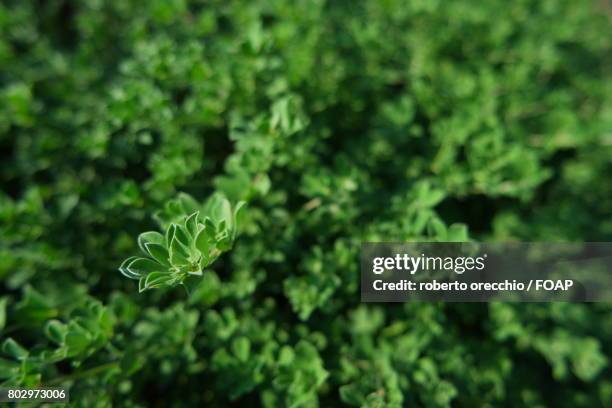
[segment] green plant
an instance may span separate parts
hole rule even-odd
[[[67,386],[75,407],[205,406],[382,407],[586,407],[612,406],[612,307],[608,303],[492,304],[361,304],[359,300],[359,244],[368,241],[612,241],[611,68],[612,41],[609,5],[599,0],[360,0],[351,2],[318,0],[86,0],[0,1],[0,352],[0,386]],[[234,221],[241,200],[249,203]]]
[[[138,238],[138,245],[145,257],[132,256],[126,259],[119,268],[120,272],[125,276],[139,281],[139,291],[165,286],[186,285],[186,280],[191,277],[201,277],[204,269],[210,265],[225,251],[231,249],[237,233],[236,216],[245,202],[239,202],[233,210],[227,199],[217,195],[212,197],[204,208],[210,216],[205,216],[201,223],[198,210],[186,216],[181,223],[169,223],[164,235],[155,231],[150,231],[140,234]],[[184,210],[180,201],[169,204],[169,210],[175,215]],[[182,201],[188,200],[184,196]]]

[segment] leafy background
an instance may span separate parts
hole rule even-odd
[[[3,341],[0,374],[5,385],[68,385],[74,406],[207,406],[324,407],[346,405],[371,407],[526,406],[612,407],[612,310],[609,304],[453,304],[431,303],[364,305],[359,302],[358,244],[362,241],[453,240],[612,241],[612,151],[611,8],[608,2],[596,0],[436,1],[155,0],[139,1],[4,0],[0,5],[0,332]],[[215,192],[247,203],[236,245],[203,274],[201,286],[189,297],[181,287],[143,292],[116,270],[123,259],[137,252],[138,233],[158,229],[155,218],[181,191],[202,202]]]

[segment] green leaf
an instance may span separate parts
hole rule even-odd
[[[429,235],[435,238],[442,240],[446,240],[447,230],[445,225],[439,218],[435,217],[429,220],[427,227]]]
[[[190,242],[191,242],[190,236],[186,229],[186,227],[180,225],[176,225],[175,228],[175,234],[174,238],[178,239],[184,246],[188,248],[190,246]]]
[[[161,286],[163,284],[168,282],[173,279],[172,274],[164,272],[153,272],[148,275],[145,279],[144,285],[145,289],[153,288]]]
[[[118,268],[121,273],[125,276],[131,279],[138,279],[139,276],[133,273],[127,269],[127,266],[132,262],[137,259],[138,259],[138,257],[132,256],[123,261],[120,267]]]
[[[177,200],[180,204],[181,208],[184,213],[189,214],[193,213],[199,206],[199,204],[191,195],[181,192],[177,195]]]
[[[46,323],[44,330],[47,337],[53,341],[58,344],[63,344],[68,329],[64,324],[57,320],[51,320]]]
[[[7,379],[12,377],[18,375],[19,369],[22,365],[22,364],[15,361],[6,359],[0,358],[0,379]]]
[[[91,343],[92,337],[90,333],[83,327],[75,321],[69,321],[68,328],[66,334],[64,338],[64,343],[67,347],[68,351],[71,355],[79,355],[87,349]]]
[[[232,349],[234,354],[238,359],[239,361],[244,362],[248,361],[250,352],[250,342],[248,338],[244,337],[239,337],[232,342]]]
[[[8,297],[4,297],[0,298],[0,331],[5,328],[6,322],[6,310],[8,301]]]
[[[210,252],[214,247],[214,237],[210,233],[210,228],[206,227],[200,231],[196,239],[195,244],[196,248],[206,260],[208,259]]]
[[[127,265],[127,271],[131,273],[133,276],[140,277],[152,272],[163,271],[165,268],[159,263],[147,258],[136,258]]]
[[[170,247],[171,242],[175,235],[176,228],[176,224],[171,224],[168,228],[165,235],[166,247]]]
[[[228,200],[224,197],[219,194],[215,194],[211,199],[210,204],[210,215],[217,226],[220,222],[225,220],[227,223],[231,222],[232,215],[231,206]]]
[[[426,227],[428,222],[432,217],[433,211],[429,209],[419,209],[414,218],[412,225],[412,229],[414,234],[420,235]]]
[[[179,240],[175,235],[171,243],[169,252],[170,256],[170,261],[172,265],[177,266],[183,266],[189,264],[189,251]]]
[[[122,355],[120,363],[120,367],[122,374],[127,375],[131,375],[135,373],[146,364],[146,359],[143,355],[136,352],[127,352]]]
[[[227,251],[231,249],[233,244],[233,242],[230,235],[226,234],[217,237],[217,243],[216,247],[221,251]]]
[[[162,244],[163,246],[164,240],[164,236],[158,232],[154,231],[150,231],[142,233],[138,236],[138,244],[141,250],[146,254],[148,252],[146,248],[146,244],[150,243],[157,244]]]
[[[229,202],[225,197],[221,201],[219,212],[219,218],[223,221],[225,221],[226,225],[231,225],[233,219],[233,215],[230,203]]]
[[[191,237],[192,239],[196,237],[198,233],[198,218],[199,212],[195,212],[188,217],[187,218],[185,222],[185,226],[187,231]]]
[[[145,281],[146,283],[146,277],[141,277],[139,280],[139,293],[141,293],[146,290]]]
[[[226,220],[222,220],[218,225],[217,228],[217,232],[219,236],[225,235],[227,234],[226,227],[227,229],[227,225]]]
[[[7,354],[18,360],[22,360],[28,357],[29,352],[12,338],[7,338],[2,345],[2,351]]]
[[[205,230],[206,229],[207,229],[210,236],[213,237],[216,235],[216,227],[212,220],[208,217],[206,217],[204,221]]]
[[[462,224],[452,224],[448,229],[446,241],[451,242],[464,242],[468,240],[468,230],[466,225]]]
[[[183,208],[180,202],[180,201],[175,200],[171,200],[165,205],[166,212],[175,217],[178,216],[182,215],[183,211]]]
[[[164,266],[168,267],[172,266],[169,261],[170,256],[168,250],[165,246],[158,244],[151,243],[147,243],[145,246],[148,254],[158,262]]]
[[[182,283],[182,284],[185,289],[188,296],[192,296],[204,282],[205,281],[201,278],[193,275],[188,275],[185,279]]]
[[[239,201],[234,209],[232,218],[231,229],[231,236],[232,240],[235,240],[237,233],[237,229],[238,219],[242,209],[246,206],[246,202],[244,201]]]

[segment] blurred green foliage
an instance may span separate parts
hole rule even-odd
[[[611,10],[607,2],[594,0],[439,1],[435,0],[309,1],[267,0],[169,0],[131,1],[6,0],[0,4],[0,323],[1,336],[0,379],[5,385],[70,387],[75,407],[204,406],[326,407],[344,405],[369,407],[612,406],[612,308],[607,304],[410,304],[362,305],[359,301],[358,243],[365,241],[448,240],[612,241],[612,149]],[[202,271],[201,282],[189,295],[179,287],[142,292],[116,270],[122,260],[138,252],[137,235],[184,220],[176,199],[207,217],[205,202],[211,195],[247,202],[233,249]]]

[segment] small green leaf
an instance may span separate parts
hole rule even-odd
[[[53,341],[58,344],[63,344],[64,340],[67,333],[67,327],[62,323],[57,320],[49,320],[45,326],[44,331],[47,337]]]
[[[177,202],[180,204],[181,208],[184,213],[190,213],[194,212],[195,209],[199,207],[199,203],[191,196],[190,195],[183,192],[180,192],[177,197]]]
[[[153,272],[146,276],[144,285],[146,289],[157,287],[161,286],[162,284],[167,282],[173,279],[172,275],[170,273],[162,272]]]
[[[195,212],[188,217],[187,218],[185,222],[185,226],[187,231],[193,239],[197,236],[198,230],[198,218],[199,212]]]
[[[245,207],[246,203],[245,201],[239,201],[234,209],[233,214],[231,226],[231,232],[232,240],[235,240],[237,232],[237,226],[239,214],[241,213],[241,209]]]
[[[222,220],[218,225],[217,229],[219,234],[223,234],[227,232],[226,231],[227,225],[226,220]]]
[[[1,299],[0,297],[0,331],[5,327],[6,323],[6,311],[8,300],[6,297],[2,297]]]
[[[138,244],[141,250],[145,253],[147,253],[146,245],[147,243],[162,244],[164,243],[164,236],[158,232],[154,231],[150,231],[142,233],[138,236]]]
[[[64,338],[64,343],[68,349],[69,353],[73,355],[77,355],[83,352],[90,345],[91,341],[91,334],[82,326],[75,321],[69,321],[68,328],[66,334]]]
[[[225,235],[218,237],[217,248],[222,251],[227,251],[231,249],[233,245],[233,242],[230,235],[225,234]]]
[[[430,208],[434,207],[444,199],[446,194],[440,190],[433,190],[429,191],[420,198],[419,202],[421,206]]]
[[[127,267],[130,263],[136,259],[138,258],[134,256],[132,256],[123,261],[120,267],[118,268],[121,273],[125,276],[131,279],[138,279],[138,275],[133,274],[132,272],[127,269]]]
[[[169,247],[170,247],[171,242],[174,237],[176,228],[176,224],[171,224],[168,228],[165,235],[166,246]]]
[[[446,241],[451,242],[464,242],[468,240],[468,230],[466,225],[462,224],[452,224],[448,229]]]
[[[21,364],[13,360],[11,360],[0,358],[0,379],[7,379],[12,377],[18,373],[20,368]]]
[[[200,278],[196,276],[187,276],[185,280],[182,283],[182,284],[186,291],[189,297],[190,296],[203,284],[203,279]]]
[[[165,269],[162,265],[150,259],[144,258],[138,258],[129,263],[126,270],[135,276],[139,277],[147,274],[152,272],[161,271]]]
[[[210,231],[208,227],[206,227],[200,231],[196,239],[195,243],[196,247],[204,258],[208,259],[209,254],[211,250],[214,246],[213,236],[210,235]]]
[[[190,241],[191,241],[190,236],[186,229],[186,227],[180,225],[176,225],[175,228],[175,238],[179,240],[185,247],[189,247]]]
[[[232,349],[234,354],[240,362],[245,362],[248,360],[250,352],[250,341],[245,337],[239,337],[233,341],[232,345]]]
[[[139,280],[139,293],[141,293],[147,289],[145,285],[146,277],[141,277]]]
[[[222,198],[221,201],[220,207],[219,214],[220,219],[226,222],[226,224],[231,224],[233,217],[233,215],[230,203],[226,198]]]
[[[151,243],[147,243],[145,246],[148,254],[158,262],[163,265],[167,267],[171,266],[169,259],[170,256],[168,250],[165,246],[158,244]]]
[[[146,362],[146,358],[141,354],[134,352],[127,352],[123,354],[120,362],[120,366],[121,372],[125,375],[129,375],[133,374],[141,368]]]
[[[29,352],[12,338],[7,338],[2,345],[2,351],[7,354],[18,360],[23,360],[28,356]]]
[[[176,200],[171,200],[173,201],[169,201],[166,205],[166,211],[170,214],[174,216],[178,216],[182,214],[183,210],[180,202]]]
[[[444,240],[446,239],[447,229],[443,222],[438,218],[431,218],[428,223],[427,228],[429,235]]]
[[[416,214],[413,221],[412,225],[412,229],[415,234],[421,234],[424,229],[425,229],[428,222],[432,218],[433,211],[428,209],[420,209]]]
[[[170,261],[172,265],[178,266],[189,265],[189,252],[187,248],[180,242],[176,236],[172,240],[170,247]]]
[[[215,225],[210,218],[207,217],[204,221],[204,225],[207,230],[208,228],[208,232],[213,238],[216,233],[216,227]]]
[[[226,220],[226,222],[231,222],[232,213],[231,210],[231,206],[229,202],[226,198],[219,194],[215,194],[211,199],[210,204],[210,216],[214,219],[215,224],[219,224],[221,221]]]

